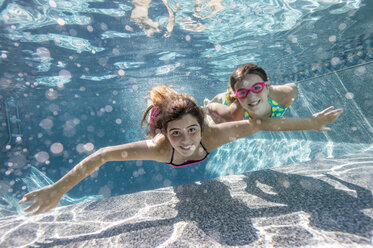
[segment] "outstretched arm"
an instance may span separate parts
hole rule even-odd
[[[19,203],[21,204],[35,202],[24,210],[27,212],[37,210],[32,214],[36,214],[51,209],[57,206],[63,195],[85,178],[91,174],[106,162],[111,161],[140,160],[152,160],[161,161],[163,160],[162,155],[159,151],[159,146],[151,144],[153,142],[148,140],[146,141],[142,141],[126,144],[102,148],[85,158],[63,177],[55,183],[35,191],[26,194]]]
[[[297,85],[294,83],[286,83],[288,84],[280,85],[270,85],[269,90],[269,96],[277,102],[282,106],[286,108],[287,108],[293,103],[298,91]]]
[[[332,130],[328,127],[325,126],[336,121],[339,116],[343,111],[342,109],[332,110],[335,108],[332,106],[318,113],[314,114],[309,118],[271,118],[260,123],[257,124],[260,125],[260,130],[269,131],[288,131],[307,130],[328,131]]]
[[[258,120],[247,120],[223,123],[210,126],[205,133],[209,135],[206,139],[208,143],[206,144],[209,150],[213,150],[224,144],[231,142],[237,139],[249,136],[259,131],[286,131],[307,130],[328,131],[331,129],[325,126],[336,121],[343,110],[339,109],[333,110],[335,107],[330,107],[322,111],[313,115],[309,118],[270,118],[262,121]]]
[[[243,114],[243,110],[238,101],[237,100],[234,102],[229,106],[224,105],[224,104],[213,102],[208,104],[207,107],[208,110],[210,115],[216,124],[217,123],[228,122],[242,119]]]

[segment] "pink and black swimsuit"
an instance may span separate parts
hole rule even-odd
[[[183,163],[178,165],[173,163],[174,153],[175,150],[172,146],[172,152],[171,161],[168,163],[166,164],[172,167],[179,168],[188,166],[197,164],[203,161],[209,156],[209,152],[206,149],[201,142],[200,143],[202,147],[206,153],[206,155],[200,160],[189,160]]]

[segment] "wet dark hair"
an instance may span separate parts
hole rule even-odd
[[[251,74],[255,74],[261,77],[265,82],[269,80],[267,74],[264,69],[257,65],[253,64],[245,64],[236,68],[234,72],[231,75],[229,81],[228,90],[226,95],[226,99],[231,103],[236,99],[235,94],[235,88],[234,88],[236,84],[244,79],[246,75]]]
[[[153,138],[161,129],[167,130],[167,126],[170,121],[176,120],[182,118],[184,115],[189,114],[196,118],[202,130],[205,117],[205,114],[201,107],[197,105],[195,99],[186,94],[178,93],[171,88],[167,86],[160,86],[152,88],[148,93],[153,103],[145,111],[141,123],[141,127],[144,122],[148,123],[149,130],[148,137]],[[149,118],[146,117],[149,115]]]

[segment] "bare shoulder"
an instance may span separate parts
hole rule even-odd
[[[156,161],[161,162],[169,162],[170,160],[171,155],[172,151],[172,147],[167,138],[162,134],[163,135],[159,136],[158,135],[152,140],[147,140],[148,146],[154,153],[157,159],[156,160]]]
[[[217,124],[210,124],[204,127],[202,135],[202,142],[208,151],[210,152],[225,144],[229,143],[235,140],[252,135],[260,130],[259,126],[256,123],[249,120],[239,120],[241,121],[228,122]]]
[[[286,83],[288,84],[280,85],[271,85],[269,89],[269,97],[270,97],[277,102],[282,106],[286,108],[290,106],[293,102],[298,92],[298,88],[296,84],[294,83]]]
[[[218,147],[216,141],[218,133],[218,129],[217,128],[218,124],[212,123],[205,123],[203,128],[202,139],[201,141],[202,143],[208,151],[209,152],[213,151],[214,150]]]
[[[167,138],[162,134],[158,134],[157,136],[152,139],[150,139],[142,141],[144,145],[143,144],[144,149],[137,149],[132,152],[135,154],[137,154],[135,159],[132,160],[153,160],[159,162],[168,162],[171,155],[172,149],[170,144]]]

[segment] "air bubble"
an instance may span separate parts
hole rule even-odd
[[[50,7],[52,8],[56,8],[57,6],[56,2],[52,0],[50,0],[49,3]]]
[[[123,77],[124,75],[125,77],[125,71],[123,69],[119,69],[121,70],[117,70],[119,71],[117,72],[119,76]]]
[[[336,57],[335,57],[331,59],[331,62],[332,66],[335,66],[341,63],[341,62],[340,58]]]
[[[55,154],[60,154],[63,150],[64,149],[62,144],[58,142],[57,142],[53,144],[52,144],[50,148],[51,152]]]
[[[113,111],[113,107],[110,105],[106,105],[105,108],[105,112],[112,112]]]
[[[94,30],[92,26],[90,24],[89,26],[88,24],[87,29],[89,32],[93,32]]]
[[[219,52],[222,48],[223,47],[219,44],[215,44],[215,50]]]
[[[340,31],[344,30],[346,28],[346,24],[345,23],[341,23],[338,28]]]
[[[61,19],[63,18],[59,18],[58,17],[57,22],[60,26],[64,26],[65,24],[65,20]]]
[[[126,31],[133,32],[133,28],[128,25],[126,25],[125,28]]]
[[[190,151],[195,151],[197,147],[194,145],[192,145],[190,149],[192,150]]]
[[[67,70],[62,70],[59,72],[59,76],[64,79],[71,79],[71,77],[72,77],[70,72]]]
[[[145,174],[145,170],[142,168],[141,167],[138,171],[139,175],[144,175]]]
[[[166,179],[163,181],[163,185],[166,187],[171,186],[171,182],[172,183],[169,179]]]
[[[335,42],[336,41],[336,37],[337,36],[333,35],[329,37],[329,42]]]
[[[70,35],[73,36],[77,36],[78,33],[77,32],[75,29],[71,29],[69,32]]]
[[[104,196],[105,198],[110,197],[111,193],[111,189],[107,186],[104,186],[99,189],[99,194]]]
[[[48,110],[52,112],[60,111],[59,110],[59,106],[55,104],[51,104],[50,106],[49,104]]]
[[[17,142],[15,143],[19,143],[18,144],[22,142],[22,137],[18,136],[17,136],[15,141]]]
[[[101,26],[101,30],[105,31],[109,28],[108,27],[106,23],[101,23],[100,28]]]
[[[282,184],[284,188],[289,188],[290,184],[291,183],[287,180],[284,180],[282,183]]]
[[[113,48],[112,53],[117,56],[121,55],[120,54],[120,53],[119,49],[115,48]]]
[[[10,19],[9,15],[5,14],[4,13],[3,18],[5,21],[9,21]]]
[[[101,66],[105,67],[107,65],[108,59],[107,57],[102,57],[101,59],[100,57],[98,61]]]
[[[64,136],[68,137],[72,137],[76,134],[76,130],[74,126],[66,124],[65,125],[63,129],[63,132]]]
[[[118,119],[115,120],[116,124],[120,125],[122,122],[122,120],[118,118]]]
[[[364,75],[366,72],[366,68],[365,66],[361,66],[357,68],[356,68],[354,72],[355,75],[360,76]]]
[[[39,126],[46,130],[50,130],[53,126],[54,125],[52,120],[48,118],[44,119],[39,123]]]
[[[349,99],[350,100],[354,98],[354,94],[350,92],[349,92],[345,94],[346,99]]]
[[[83,145],[83,147],[85,151],[89,151],[89,152],[93,150],[94,148],[94,144],[92,143],[87,143]]]
[[[190,35],[186,35],[185,38],[186,41],[190,41],[191,40],[191,36]]]
[[[76,151],[79,153],[83,153],[85,151],[84,146],[83,144],[78,144],[76,147]]]
[[[43,151],[41,151],[34,155],[35,159],[39,162],[42,163],[46,162],[49,158],[49,154],[47,152]]]

